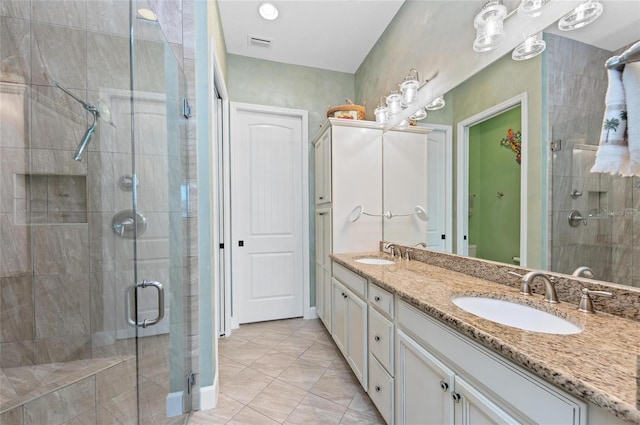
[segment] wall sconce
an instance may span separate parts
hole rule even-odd
[[[384,126],[388,120],[388,109],[386,105],[386,97],[382,96],[379,103],[378,107],[375,109],[374,114],[376,119],[376,123],[380,126]]]
[[[540,54],[544,51],[546,47],[546,43],[541,37],[541,32],[528,38],[522,43],[515,48],[512,52],[512,59],[518,61],[530,59]]]
[[[477,52],[486,52],[494,49],[504,40],[505,36],[503,26],[504,20],[507,16],[507,8],[502,4],[502,0],[491,0],[484,5],[482,10],[477,14],[474,20],[474,26],[476,29],[476,37],[473,43],[473,49]]]
[[[542,13],[542,9],[548,4],[550,0],[522,0],[518,8],[518,13],[520,13],[530,17],[537,17]]]
[[[598,0],[587,0],[563,17],[558,22],[558,29],[562,31],[568,31],[584,27],[597,19],[603,12],[603,4]]]
[[[444,108],[446,104],[444,99],[442,95],[431,102],[426,106],[426,110],[431,111],[439,110],[440,109]]]
[[[402,97],[401,102],[402,106],[407,107],[416,101],[417,97],[418,89],[420,85],[419,80],[419,75],[417,70],[411,68],[409,75],[405,77],[403,82],[400,86],[401,95]]]
[[[402,97],[397,91],[393,90],[389,94],[386,99],[387,110],[390,115],[395,115],[402,111]]]

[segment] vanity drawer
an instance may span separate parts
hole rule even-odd
[[[394,330],[393,323],[391,322],[374,309],[370,307],[369,312],[369,350],[378,360],[386,370],[392,374],[394,369],[393,364],[394,336]]]
[[[391,424],[393,420],[394,380],[385,370],[375,358],[372,354],[369,355],[369,387],[368,394],[387,424]]]
[[[392,319],[394,318],[394,299],[393,294],[374,284],[370,283],[369,286],[369,292],[368,297],[369,303],[389,318]]]
[[[367,279],[353,272],[341,265],[334,262],[333,265],[333,277],[338,280],[362,298],[366,300],[366,293]]]

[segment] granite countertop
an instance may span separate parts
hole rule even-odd
[[[365,253],[331,254],[333,260],[394,294],[463,334],[572,394],[610,411],[617,417],[640,424],[638,369],[640,365],[640,324],[635,321],[603,313],[587,314],[579,312],[576,305],[564,302],[553,305],[545,304],[541,295],[523,296],[514,288],[420,262],[395,259],[396,264],[387,266],[361,264],[353,260],[364,257],[378,257],[392,259],[388,255],[377,252]],[[584,329],[581,333],[570,335],[555,335],[526,331],[493,322],[467,312],[451,303],[452,298],[466,295],[481,295],[532,306],[564,318]]]

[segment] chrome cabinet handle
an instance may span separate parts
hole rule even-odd
[[[376,302],[380,302],[381,298],[379,296],[375,296],[374,299]]]
[[[125,295],[126,297],[126,317],[129,325],[145,328],[156,324],[162,320],[164,316],[164,288],[159,282],[155,281],[144,280],[128,288]],[[133,294],[138,287],[141,288],[153,287],[157,290],[158,308],[158,315],[153,319],[145,319],[141,321],[136,321],[133,311],[135,310],[135,294]]]
[[[374,339],[377,343],[378,342],[380,341],[380,337],[376,335],[375,337],[374,335]]]
[[[442,380],[440,382],[440,386],[443,391],[446,392],[448,390],[449,384]]]
[[[376,385],[375,387],[375,391],[378,392],[382,391],[381,390],[381,387]]]
[[[454,392],[452,394],[452,398],[455,403],[459,403],[459,402],[461,398],[459,394]]]

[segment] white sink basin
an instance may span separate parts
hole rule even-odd
[[[394,264],[394,262],[390,260],[379,258],[358,258],[360,259],[355,259],[356,262],[364,264],[373,265],[390,265]]]
[[[478,297],[469,296],[454,298],[452,301],[455,305],[468,312],[494,322],[529,331],[552,334],[574,334],[582,332],[582,329],[566,320],[552,314],[530,307],[507,301]]]

